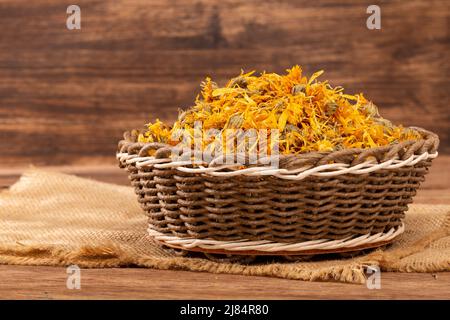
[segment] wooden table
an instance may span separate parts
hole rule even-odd
[[[431,274],[407,273],[383,273],[381,279],[381,289],[370,290],[364,285],[323,282],[307,282],[274,278],[175,271],[158,270],[134,268],[108,269],[87,269],[81,271],[81,290],[69,290],[66,286],[67,273],[65,268],[53,267],[0,266],[0,298],[15,299],[91,299],[95,298],[118,299],[450,299],[450,272]],[[417,203],[450,204],[450,156],[443,156],[435,160],[431,171],[415,199]],[[125,184],[129,183],[126,177],[120,170],[112,166],[50,167],[46,169],[71,173],[104,181]],[[5,188],[17,180],[24,168],[0,169],[0,188]]]

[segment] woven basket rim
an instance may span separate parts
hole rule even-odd
[[[371,159],[375,159],[379,163],[394,159],[406,160],[413,155],[420,155],[427,152],[431,154],[437,151],[439,144],[439,137],[434,133],[419,127],[407,127],[417,132],[422,136],[422,139],[405,141],[384,146],[371,148],[353,148],[336,151],[322,152],[315,151],[311,152],[296,154],[283,154],[279,156],[279,168],[292,169],[300,168],[306,166],[318,166],[334,162],[347,164],[351,166],[357,165]],[[163,143],[147,143],[137,142],[139,130],[133,130],[124,132],[123,139],[119,141],[117,153],[127,153],[131,155],[137,155],[141,157],[148,156],[149,150],[156,150],[154,157],[157,159],[169,158],[172,151],[176,150],[176,147]]]

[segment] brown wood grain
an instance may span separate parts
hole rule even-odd
[[[366,8],[372,1],[349,0],[342,2],[332,0],[310,1],[249,0],[199,1],[181,0],[176,1],[156,0],[111,1],[77,0],[81,9],[81,30],[66,30],[66,5],[57,0],[33,2],[22,0],[0,0],[0,164],[5,166],[35,164],[39,165],[98,164],[113,156],[117,142],[124,130],[138,127],[155,118],[173,121],[179,107],[189,107],[197,93],[199,82],[208,74],[220,83],[239,72],[241,68],[280,72],[294,64],[302,64],[309,75],[318,69],[326,69],[325,77],[334,85],[343,85],[350,92],[363,92],[380,107],[382,115],[398,123],[421,126],[436,131],[442,139],[441,153],[450,153],[449,74],[448,56],[450,43],[448,23],[450,15],[449,1],[432,0],[390,1],[382,3],[382,30],[366,29]]]
[[[192,272],[126,268],[122,269],[81,269],[81,290],[71,290],[66,288],[67,274],[65,268],[53,267],[0,266],[0,299],[7,299],[445,299],[449,298],[448,285],[450,281],[450,273],[423,274],[413,273],[381,273],[381,289],[375,289],[369,290],[364,284],[351,284],[327,282],[309,282],[263,277],[255,277]]]

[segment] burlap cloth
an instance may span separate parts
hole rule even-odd
[[[252,265],[213,262],[205,259],[178,257],[161,249],[146,233],[146,218],[139,206],[132,188],[98,182],[64,174],[48,172],[32,169],[24,174],[18,182],[0,194],[0,263],[22,265],[50,265],[61,266],[76,264],[81,267],[111,267],[136,266],[163,269],[172,269],[234,274],[268,276],[306,280],[332,280],[350,282],[365,282],[365,269],[369,265],[378,265],[382,271],[417,272],[450,271],[450,206],[412,204],[406,218],[406,231],[390,248],[384,251],[378,250],[367,255],[350,258],[307,262],[268,262]]]

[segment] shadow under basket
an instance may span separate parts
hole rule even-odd
[[[149,218],[148,233],[163,245],[182,252],[200,252],[211,258],[219,255],[245,258],[262,255],[295,257],[325,254],[354,252],[387,245],[396,239],[404,230],[403,218],[418,188],[437,153],[439,139],[434,133],[414,127],[422,136],[421,140],[408,141],[370,149],[349,149],[331,152],[314,152],[296,155],[280,155],[278,168],[260,165],[235,166],[217,165],[213,162],[195,166],[190,163],[175,161],[170,157],[173,147],[159,143],[137,143],[138,131],[126,132],[118,145],[117,157],[121,167],[127,170],[139,202]]]

